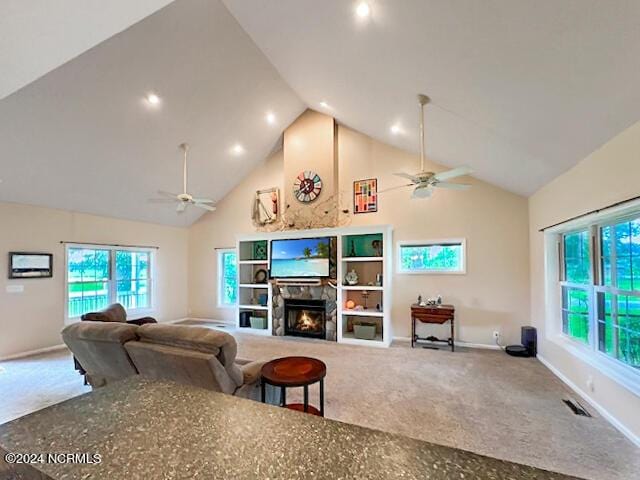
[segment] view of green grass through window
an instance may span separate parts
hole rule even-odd
[[[590,344],[590,339],[594,336],[594,343],[599,351],[628,365],[640,368],[640,219],[637,218],[599,227],[599,250],[595,256],[591,250],[589,230],[563,235],[563,252],[564,279],[561,283],[562,295],[562,328],[564,333],[581,342]],[[591,274],[594,258],[598,259],[600,281],[594,282]],[[591,331],[591,308],[595,308],[593,331]]]
[[[221,299],[220,303],[223,305],[235,305],[237,302],[238,289],[237,280],[237,256],[235,251],[222,251],[218,260],[221,262]]]
[[[91,248],[73,247],[68,249],[67,263],[68,291],[68,318],[78,317],[85,313],[101,309],[114,302],[120,303],[127,309],[150,308],[150,255],[149,251],[115,250],[104,248]],[[112,287],[112,264],[115,264],[115,288]]]
[[[464,270],[463,259],[463,247],[461,243],[444,243],[442,244],[406,245],[400,245],[400,256],[401,270],[408,272],[432,271],[455,272],[460,272]]]

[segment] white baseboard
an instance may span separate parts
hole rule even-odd
[[[188,317],[177,319],[166,321],[166,323],[176,323],[188,320],[194,321],[211,323],[212,322],[235,326],[235,322],[233,321],[217,319],[210,318]]]
[[[502,348],[497,345],[484,344],[468,342],[459,341],[455,341],[455,346],[465,347],[469,348],[486,349],[495,350],[499,350]],[[404,342],[409,342],[411,341],[410,337],[393,337],[393,341]]]
[[[550,363],[542,356],[538,354],[537,358],[545,366],[571,389],[586,401],[604,418],[613,426],[638,447],[640,447],[640,437],[630,430],[614,416],[567,377]]]
[[[0,361],[4,361],[17,359],[35,355],[46,353],[67,348],[66,344],[60,344],[52,346],[34,350],[26,351],[18,353],[3,357],[0,357]]]

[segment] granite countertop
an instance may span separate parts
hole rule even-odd
[[[101,454],[101,464],[67,464],[39,463],[22,469],[19,474],[7,475],[7,465],[0,460],[0,478],[33,479],[188,479],[355,479],[508,479],[519,480],[566,479],[573,478],[468,452],[296,412],[190,386],[148,381],[136,376],[34,413],[0,426],[0,451],[19,453],[74,453]]]

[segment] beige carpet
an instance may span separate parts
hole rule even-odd
[[[640,451],[590,408],[593,418],[575,417],[560,400],[573,395],[555,376],[536,360],[511,358],[498,351],[464,349],[454,352],[411,349],[405,343],[386,349],[340,345],[334,343],[299,339],[264,337],[235,332],[233,328],[224,328],[239,339],[239,356],[252,359],[266,359],[289,355],[307,355],[322,359],[328,366],[325,409],[327,417],[472,451],[491,456],[595,480],[640,478]],[[0,423],[4,422],[88,391],[75,371],[69,352],[61,351],[40,356],[0,363]],[[287,395],[292,402],[302,395],[301,390]],[[317,389],[311,389],[311,402],[317,402]]]

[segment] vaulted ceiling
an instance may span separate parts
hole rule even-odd
[[[18,202],[174,225],[190,225],[202,212],[192,208],[180,216],[169,206],[148,203],[158,189],[178,191],[181,183],[179,142],[191,143],[190,191],[218,201],[274,148],[283,129],[308,106],[332,115],[339,121],[380,140],[411,151],[418,151],[416,92],[427,93],[433,100],[427,111],[427,156],[447,166],[470,165],[480,178],[520,194],[529,195],[640,118],[640,2],[629,0],[490,1],[370,0],[371,16],[363,20],[354,14],[355,2],[344,0],[150,0],[109,2],[62,0],[55,2],[6,0],[0,7],[0,201]],[[144,98],[150,91],[159,94],[161,103],[152,107]],[[240,142],[246,152],[235,156],[230,148]],[[268,110],[277,117],[274,126],[264,122]]]

